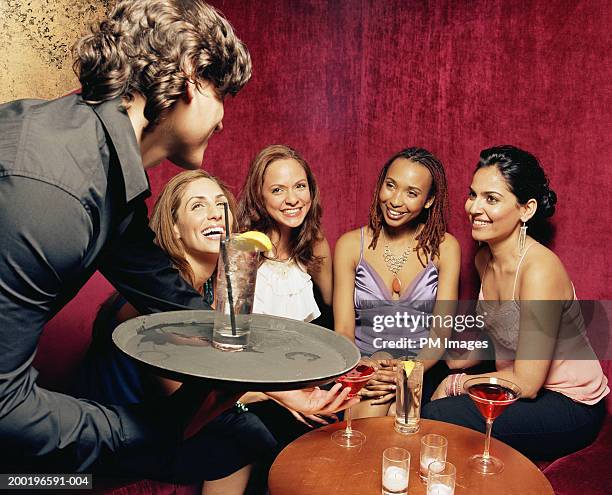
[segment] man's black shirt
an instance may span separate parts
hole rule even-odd
[[[0,446],[4,452],[13,448],[15,455],[33,458],[59,454],[65,461],[65,469],[82,470],[91,465],[101,453],[148,444],[157,434],[145,405],[130,407],[106,406],[41,389],[35,384],[37,373],[31,365],[43,326],[73,297],[97,269],[142,313],[184,309],[210,309],[171,265],[167,257],[153,242],[154,235],[149,228],[144,200],[150,193],[135,134],[129,118],[118,99],[94,106],[84,103],[79,95],[70,95],[53,101],[23,100],[0,105]]]

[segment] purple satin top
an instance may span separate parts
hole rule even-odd
[[[419,272],[397,300],[392,300],[392,294],[376,271],[363,257],[364,231],[362,226],[360,259],[356,269],[354,299],[356,319],[355,326],[355,343],[363,355],[370,355],[377,351],[386,351],[395,357],[416,355],[421,348],[420,339],[429,337],[429,329],[426,323],[426,317],[432,314],[436,299],[438,283],[438,271],[431,259],[423,270]]]

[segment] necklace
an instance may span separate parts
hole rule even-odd
[[[204,301],[210,305],[212,305],[214,301],[214,287],[213,276],[212,276],[204,283],[203,288],[203,297]]]
[[[400,256],[393,255],[387,242],[384,246],[383,259],[385,262],[389,271],[394,275],[392,283],[392,289],[393,293],[397,293],[399,295],[401,291],[401,282],[397,274],[403,267],[412,252],[417,250],[410,246],[406,248]],[[418,227],[413,236],[411,244],[413,244],[416,238],[418,231]],[[386,238],[384,234],[384,230],[382,230],[384,240],[386,241]]]

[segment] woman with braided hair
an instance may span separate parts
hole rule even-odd
[[[333,299],[335,330],[356,343],[363,354],[380,358],[382,366],[376,379],[370,382],[361,395],[373,401],[362,401],[358,408],[378,415],[387,413],[395,392],[393,362],[390,358],[413,354],[424,360],[426,369],[430,368],[442,357],[443,349],[421,348],[421,338],[432,337],[445,338],[447,330],[422,326],[408,327],[399,325],[385,326],[381,324],[398,311],[431,314],[452,311],[441,302],[457,300],[460,259],[460,247],[455,238],[446,231],[446,214],[448,210],[448,198],[445,174],[441,162],[427,150],[419,148],[408,148],[392,156],[385,164],[379,174],[370,210],[368,225],[344,234],[336,245],[334,263],[334,294]]]

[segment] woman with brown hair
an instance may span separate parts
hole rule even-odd
[[[245,230],[260,230],[271,238],[274,248],[265,258],[259,269],[255,295],[254,312],[310,321],[318,317],[320,312],[313,295],[313,281],[319,290],[325,304],[330,305],[332,298],[332,264],[330,248],[321,228],[322,209],[320,203],[318,186],[309,165],[297,151],[285,145],[271,145],[260,151],[251,164],[239,205],[238,217],[241,228]]]
[[[214,307],[214,286],[220,239],[225,236],[224,203],[229,205],[230,225],[235,228],[235,199],[224,184],[201,169],[179,173],[168,182],[155,205],[150,224],[156,235],[156,243],[167,253],[182,276]],[[172,465],[170,476],[173,481],[188,483],[204,481],[202,494],[243,494],[251,472],[251,463],[257,461],[265,468],[277,452],[277,441],[261,421],[238,404],[236,408],[224,412],[209,423],[194,437],[186,441],[186,445]],[[115,294],[103,305],[94,324],[93,341],[80,376],[79,396],[118,405],[140,403],[154,396],[171,394],[181,386],[179,382],[158,377],[144,371],[114,347],[111,340],[112,330],[120,323],[139,314],[137,310],[119,295]],[[333,391],[294,391],[269,393],[275,400],[305,414],[331,413],[347,394],[336,397],[337,388]],[[203,463],[199,457],[208,449],[214,449],[214,459]]]
[[[386,414],[394,397],[394,377],[391,358],[409,355],[417,356],[425,362],[425,369],[429,369],[442,357],[443,349],[426,347],[421,344],[421,338],[450,336],[450,330],[422,325],[415,325],[409,328],[401,325],[382,326],[382,321],[390,321],[384,316],[394,316],[397,311],[422,314],[452,313],[452,302],[457,300],[460,262],[460,247],[455,238],[447,232],[445,216],[448,209],[448,195],[444,169],[440,161],[427,150],[419,148],[408,148],[392,156],[385,164],[379,174],[370,209],[368,225],[344,234],[338,241],[335,251],[334,290],[334,312],[335,330],[356,343],[363,355],[370,355],[383,360],[377,379],[371,381],[361,395],[374,401],[362,401],[369,414]],[[381,405],[375,409],[369,405]]]

